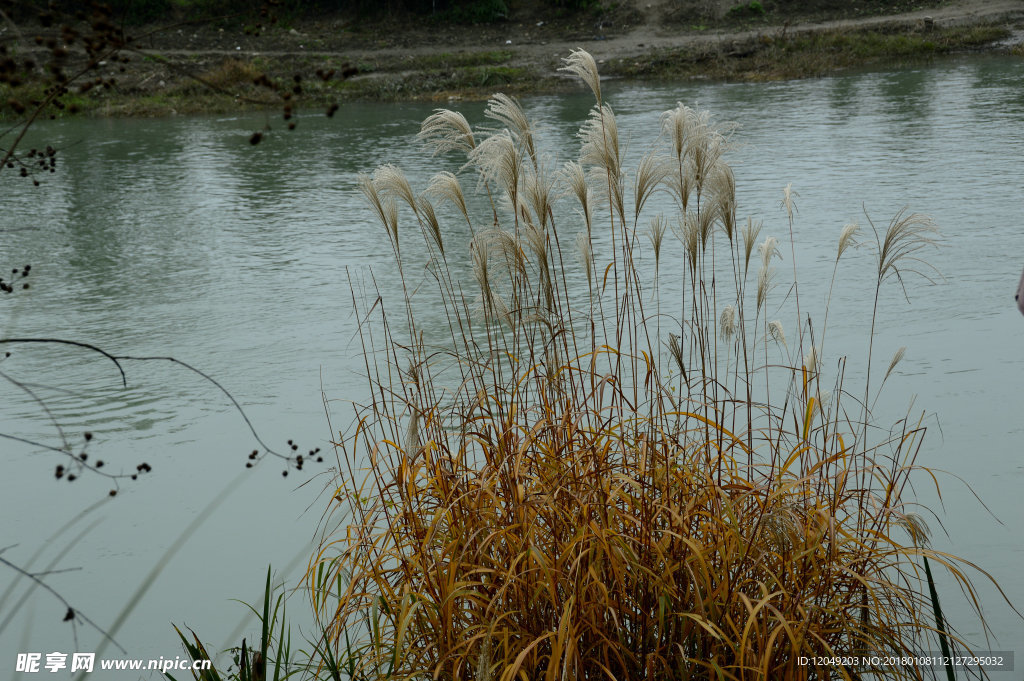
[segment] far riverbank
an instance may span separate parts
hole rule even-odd
[[[110,87],[70,88],[59,115],[154,116],[284,108],[285,116],[296,110],[327,109],[347,101],[452,100],[485,98],[497,90],[519,95],[574,90],[580,85],[558,71],[563,56],[581,46],[598,58],[604,77],[655,82],[692,80],[757,81],[818,77],[853,68],[878,64],[900,68],[967,51],[999,51],[1024,56],[1024,2],[1017,0],[954,0],[895,14],[852,16],[729,13],[712,23],[693,23],[685,17],[666,18],[666,7],[639,2],[611,5],[617,9],[543,18],[526,14],[518,20],[471,26],[443,25],[424,20],[357,21],[335,16],[271,26],[255,36],[251,27],[222,22],[139,28],[125,62],[100,63],[98,77],[112,81]],[[27,73],[20,93],[2,92],[4,101],[33,88],[32,73]],[[33,29],[24,29],[21,52],[43,51],[27,40]],[[0,115],[10,120],[13,110],[6,106]],[[69,60],[77,58],[72,45]]]

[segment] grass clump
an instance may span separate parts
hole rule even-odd
[[[604,99],[592,56],[577,50],[564,66],[590,86],[597,102],[580,129],[580,157],[555,169],[541,151],[529,120],[513,98],[496,94],[485,112],[494,126],[474,129],[460,113],[440,109],[423,123],[421,137],[445,155],[462,154],[476,194],[466,195],[460,176],[442,170],[418,193],[396,165],[382,166],[360,186],[382,226],[406,294],[400,312],[390,315],[377,297],[359,310],[371,399],[356,409],[355,429],[335,443],[340,465],[320,548],[309,571],[313,603],[334,658],[357,679],[763,679],[858,678],[869,669],[800,666],[799,656],[910,654],[939,647],[921,559],[943,567],[972,599],[975,592],[963,561],[928,548],[926,526],[907,493],[926,431],[921,422],[903,417],[893,429],[875,429],[867,406],[879,389],[866,378],[861,401],[844,377],[845,358],[826,359],[827,316],[820,329],[801,315],[802,287],[792,284],[792,323],[769,319],[780,242],[760,235],[760,223],[737,218],[735,177],[726,161],[729,128],[682,104],[663,114],[655,142],[633,169],[627,169],[613,109]],[[930,219],[903,212],[878,237],[877,291],[891,278],[911,276],[935,229]],[[840,235],[835,265],[857,241],[858,226],[849,224]],[[467,235],[469,255],[440,223],[452,214]],[[872,670],[883,678],[917,678],[917,669],[888,666]],[[792,230],[795,194],[787,187],[783,200]],[[436,283],[436,296],[424,293],[423,278]],[[873,339],[866,338],[868,378]],[[903,355],[891,359],[883,384]],[[320,583],[340,585],[326,595]],[[951,629],[948,644],[962,646]]]

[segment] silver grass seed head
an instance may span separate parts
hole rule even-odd
[[[638,219],[645,203],[655,189],[672,171],[672,166],[659,156],[653,153],[648,153],[641,160],[636,171],[634,187],[635,210],[634,215],[634,220]]]
[[[581,204],[585,204],[588,191],[588,187],[586,181],[586,176],[584,168],[577,161],[569,161],[564,164],[559,173],[559,178],[564,185],[568,188],[568,193],[574,195]]]
[[[604,167],[593,166],[586,171],[589,205],[592,211],[610,206],[614,209],[621,220],[625,220],[624,206],[625,196],[625,176],[621,174],[617,176],[611,176]]]
[[[410,414],[403,445],[404,452],[408,456],[410,460],[415,458],[422,446],[421,442],[419,424],[420,419],[418,410],[413,409]]]
[[[386,231],[394,249],[398,251],[398,233],[397,229],[398,215],[397,204],[391,196],[383,196],[378,186],[370,176],[365,174],[360,174],[358,180],[359,189],[373,209]]]
[[[489,101],[484,115],[499,122],[512,132],[513,136],[522,143],[529,157],[536,163],[537,157],[530,121],[519,104],[514,98],[502,93],[498,93],[492,96]]]
[[[720,333],[722,338],[727,341],[731,339],[735,333],[736,329],[736,309],[734,305],[730,304],[724,308],[720,316]]]
[[[471,240],[469,248],[471,256],[473,273],[481,289],[483,298],[488,299],[491,286],[489,267],[489,250],[487,242],[481,235]]]
[[[588,282],[592,281],[594,258],[590,237],[586,231],[582,231],[577,234],[576,243],[577,256],[580,262],[587,274]]]
[[[472,314],[477,315],[487,322],[499,322],[511,327],[513,321],[512,314],[504,300],[498,292],[492,288],[480,296],[476,301]]]
[[[697,216],[693,211],[687,211],[677,222],[673,224],[673,231],[682,244],[684,249],[684,253],[692,270],[696,267],[697,258],[701,241],[700,227]]]
[[[777,551],[789,550],[796,544],[803,533],[802,528],[797,512],[792,508],[784,504],[779,504],[772,507],[763,517],[763,530]]]
[[[912,512],[896,515],[896,524],[908,532],[914,545],[920,547],[926,547],[930,545],[931,531],[922,515]]]
[[[455,150],[467,153],[473,149],[476,145],[474,134],[468,122],[461,113],[445,109],[437,109],[434,113],[424,120],[417,137],[434,148],[434,154]]]
[[[683,356],[683,350],[680,336],[675,334],[670,333],[668,346],[669,350],[679,369],[682,370],[684,365]]]
[[[508,196],[513,196],[517,194],[521,167],[519,152],[510,132],[506,129],[488,137],[478,144],[468,155],[469,163],[477,168],[482,180],[486,182],[493,181],[499,184]]]
[[[383,206],[383,200],[377,187],[374,183],[372,177],[361,172],[356,180],[360,191],[364,196],[366,200],[374,210],[378,218],[387,229],[388,225]]]
[[[689,155],[692,161],[694,177],[694,185],[698,195],[703,195],[716,167],[719,163],[724,150],[724,139],[718,133],[704,126],[698,129],[700,134],[688,147]]]
[[[716,221],[719,217],[718,211],[714,209],[702,209],[697,214],[699,229],[701,247],[706,250],[710,238]]]
[[[587,185],[585,169],[577,162],[571,161],[564,164],[558,172],[558,179],[563,188],[563,194],[575,196],[580,205],[580,212],[584,219],[589,232],[591,224],[591,191]]]
[[[709,187],[714,203],[716,212],[728,239],[732,243],[736,229],[736,190],[735,179],[732,169],[726,162],[719,160],[716,164],[709,179]]]
[[[665,184],[669,190],[676,198],[683,213],[687,210],[690,198],[694,190],[694,176],[691,159],[685,159],[682,163],[674,166],[665,180]]]
[[[856,221],[845,225],[841,232],[838,244],[837,261],[841,258],[844,252],[850,247],[856,247],[858,244],[856,236],[860,228]]]
[[[484,251],[488,257],[497,256],[501,258],[507,273],[510,277],[525,276],[526,270],[526,260],[522,249],[514,236],[501,229],[489,229],[480,233],[474,240],[484,244]]]
[[[820,355],[820,348],[812,345],[804,356],[803,361],[803,366],[807,371],[816,373],[821,369],[822,359]]]
[[[905,346],[901,346],[894,354],[883,379],[883,383],[887,379],[904,357],[907,349]]]
[[[773,281],[774,273],[773,268],[762,266],[759,270],[758,275],[756,305],[758,310],[762,309],[767,300],[767,296],[771,289]]]
[[[424,193],[418,199],[419,213],[422,217],[422,224],[425,234],[429,239],[438,249],[442,256],[444,255],[444,248],[441,230],[433,204],[432,204]]]
[[[792,183],[788,183],[783,190],[783,197],[781,205],[784,207],[787,213],[789,221],[792,222],[796,208],[794,197],[799,195],[796,191],[792,189]]]
[[[580,164],[584,166],[595,166],[603,168],[611,178],[618,178],[621,174],[620,151],[619,137],[616,118],[612,108],[607,104],[593,107],[587,119],[581,127],[578,136],[581,140]]]
[[[522,233],[523,235],[523,240],[533,253],[537,261],[538,265],[542,268],[547,268],[548,264],[548,235],[544,229],[532,224],[526,226]]]
[[[769,338],[778,344],[786,347],[786,339],[782,323],[780,320],[774,320],[768,324],[768,332]]]
[[[543,227],[547,225],[552,206],[552,196],[553,184],[539,164],[534,170],[524,173],[522,181],[522,193],[527,203],[534,213],[536,223]]]
[[[763,226],[761,221],[754,222],[752,218],[748,216],[747,222],[742,231],[745,263],[745,272],[749,267],[750,260],[754,246]]]
[[[374,184],[383,195],[402,199],[418,216],[418,208],[416,196],[404,172],[397,166],[393,164],[384,164],[375,170],[373,178]]]
[[[890,223],[879,249],[878,276],[879,282],[892,275],[899,275],[904,268],[901,264],[904,260],[910,262],[909,271],[927,277],[920,267],[934,271],[933,267],[916,255],[919,251],[936,243],[933,235],[939,230],[930,217],[919,213],[907,214],[907,208],[900,210]]]
[[[778,240],[774,237],[768,237],[759,245],[758,250],[761,258],[762,268],[769,268],[772,257],[779,257],[781,260],[781,255],[778,250]]]
[[[829,404],[834,394],[830,391],[819,392],[817,393],[816,406],[815,407],[819,414],[823,416],[827,414]]]
[[[574,74],[590,87],[598,103],[602,101],[600,85],[600,78],[596,62],[591,54],[582,49],[577,49],[572,51],[569,57],[563,59],[564,66],[558,70]]]
[[[661,250],[665,233],[667,229],[668,224],[663,214],[659,213],[651,222],[648,228],[648,236],[651,242],[655,257],[656,268],[660,260]]]
[[[678,158],[682,157],[688,145],[696,127],[700,125],[700,118],[698,112],[679,102],[675,109],[663,112],[661,116],[662,130],[667,133],[675,153]]]
[[[453,173],[446,171],[442,171],[431,177],[426,192],[438,199],[448,201],[455,205],[457,209],[461,212],[465,219],[469,220],[468,211],[463,191],[460,183]]]

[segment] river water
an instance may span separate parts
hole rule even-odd
[[[175,356],[215,378],[237,399],[265,442],[275,449],[324,447],[345,418],[347,401],[364,397],[349,278],[373,272],[385,295],[394,293],[390,249],[356,188],[357,175],[388,161],[402,165],[419,189],[440,162],[413,139],[431,104],[352,104],[331,119],[309,115],[289,134],[273,116],[58,121],[38,125],[28,143],[60,148],[58,170],[36,188],[7,171],[0,180],[0,269],[31,265],[31,289],[0,299],[0,337],[55,337],[87,342],[117,355]],[[857,72],[831,78],[763,84],[608,85],[607,94],[631,151],[642,151],[657,134],[659,113],[682,101],[739,124],[730,158],[736,170],[740,215],[764,219],[766,233],[789,239],[781,189],[789,182],[798,193],[795,232],[801,292],[809,302],[824,297],[841,226],[869,215],[882,229],[902,206],[933,216],[941,229],[941,248],[926,255],[942,278],[907,280],[908,304],[897,286],[883,296],[876,347],[882,363],[902,344],[909,349],[878,407],[900,417],[910,405],[931,426],[919,463],[944,471],[941,503],[926,484],[917,490],[921,503],[938,511],[935,542],[987,569],[1017,606],[1024,607],[1024,540],[1020,531],[1024,512],[1024,322],[1012,300],[1023,265],[1021,207],[1024,196],[1024,60],[967,56],[914,70]],[[80,348],[20,345],[0,366],[8,381],[0,405],[0,431],[60,447],[60,429],[77,452],[93,434],[84,451],[113,472],[132,471],[144,461],[154,469],[107,497],[112,482],[89,474],[70,484],[53,476],[60,454],[0,439],[0,557],[38,572],[77,609],[108,629],[140,585],[153,581],[114,637],[135,657],[172,657],[181,652],[170,622],[195,628],[211,647],[225,647],[248,611],[230,598],[258,603],[268,563],[292,586],[306,565],[330,478],[309,467],[282,477],[283,464],[270,459],[247,471],[247,453],[260,446],[224,393],[198,375],[166,362],[126,362],[127,389],[112,362]],[[0,676],[9,675],[16,651],[72,651],[97,649],[97,632],[60,622],[67,607],[38,589],[21,605],[24,581],[0,607]],[[855,252],[833,300],[832,352],[864,355],[870,311],[871,254]],[[943,594],[949,620],[982,649],[1024,651],[1024,622],[975,574],[994,639],[986,643],[981,626],[955,590]],[[576,131],[593,101],[582,95],[531,97],[523,102],[549,152],[561,161],[576,157]],[[457,104],[472,122],[482,122],[482,103]],[[254,148],[248,136],[268,123],[276,129]],[[0,565],[0,592],[15,574]],[[178,551],[167,552],[184,533],[188,540]],[[46,402],[52,420],[28,392]]]

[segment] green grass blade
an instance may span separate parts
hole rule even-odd
[[[928,583],[930,597],[937,628],[941,634],[939,636],[941,649],[943,656],[948,659],[951,655],[947,639],[948,635],[945,628],[944,620],[939,599],[927,557],[923,557],[926,576]],[[952,665],[947,663],[945,666],[948,681],[955,681],[955,674]]]

